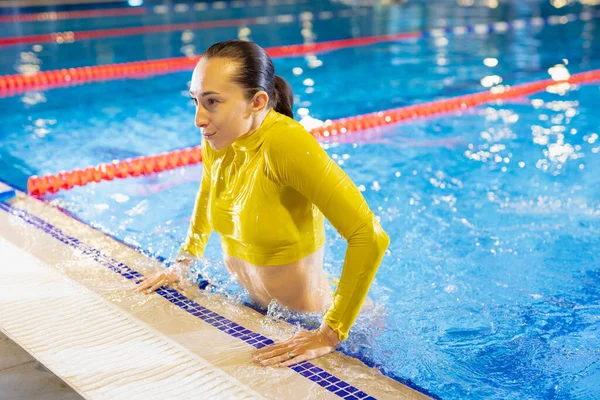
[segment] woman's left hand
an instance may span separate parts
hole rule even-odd
[[[330,328],[327,324],[323,323],[319,329],[310,331],[304,330],[298,332],[288,340],[260,349],[254,351],[253,356],[253,361],[264,366],[274,366],[286,367],[322,356],[334,351],[336,346],[339,342],[337,333]]]

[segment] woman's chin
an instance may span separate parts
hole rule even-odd
[[[217,140],[212,139],[214,138],[205,138],[205,139],[209,144],[213,150],[218,151],[223,149],[225,147]]]
[[[234,141],[222,140],[224,138],[218,138],[214,137],[219,135],[215,135],[213,136],[204,138],[209,144],[213,150],[218,151],[222,150],[229,146]]]

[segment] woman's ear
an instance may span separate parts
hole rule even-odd
[[[254,96],[251,102],[251,109],[253,114],[257,114],[263,111],[267,107],[269,102],[269,98],[268,94],[264,91],[258,91]]]

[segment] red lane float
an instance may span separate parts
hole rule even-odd
[[[367,129],[393,124],[408,120],[465,109],[489,102],[520,97],[544,90],[550,86],[562,84],[579,84],[600,81],[600,70],[591,71],[572,75],[568,80],[560,81],[549,79],[505,88],[503,91],[489,91],[472,94],[405,107],[330,121],[326,121],[322,126],[311,130],[311,134],[318,139],[333,137]],[[201,151],[199,146],[193,147],[153,156],[141,157],[99,165],[95,167],[89,167],[84,170],[62,171],[55,175],[49,174],[42,177],[33,176],[28,179],[28,191],[31,195],[40,196],[49,193],[54,193],[61,189],[66,190],[76,186],[82,186],[88,183],[132,176],[148,175],[153,173],[201,162]]]
[[[144,7],[138,7],[134,8],[115,8],[98,10],[76,11],[54,12],[48,12],[25,14],[0,16],[0,23],[23,22],[38,21],[36,22],[63,20],[102,17],[128,16],[133,15],[142,15],[146,14],[148,10]]]
[[[112,80],[130,77],[143,77],[192,70],[201,57],[195,56],[193,57],[182,57],[97,66],[73,68],[41,72],[31,75],[14,75],[0,76],[0,96],[10,96],[33,90],[41,90],[107,80]],[[400,34],[375,36],[351,39],[347,39],[306,44],[273,47],[265,49],[270,56],[275,58],[297,56],[334,50],[351,47],[362,46],[389,41],[406,40],[420,37],[422,32],[409,32]]]
[[[42,177],[33,176],[28,179],[28,191],[31,195],[39,196],[49,193],[54,193],[60,190],[67,190],[77,186],[83,186],[92,182],[108,181],[118,178],[126,178],[132,176],[148,175],[159,172],[201,162],[201,151],[200,146],[196,146],[162,154],[119,161],[101,164],[83,169],[75,169],[71,171],[62,171],[57,174],[48,174]]]
[[[365,46],[373,44],[387,42],[420,38],[424,34],[418,32],[410,32],[395,34],[391,34],[358,38],[345,39],[309,44],[302,44],[270,48],[265,50],[269,55],[274,58],[304,55],[308,53],[316,53],[330,51],[351,47]]]
[[[192,70],[201,57],[189,57],[134,62],[88,67],[82,67],[40,72],[32,75],[16,75],[0,76],[0,96],[9,96],[32,90],[41,90],[99,81],[112,80],[127,77],[146,77],[150,75],[158,75]]]
[[[402,121],[469,108],[497,100],[503,100],[521,97],[545,90],[550,86],[565,84],[580,84],[600,81],[600,69],[571,75],[568,80],[557,81],[549,79],[508,87],[501,90],[488,91],[446,99],[410,106],[330,121],[326,121],[322,126],[315,128],[311,132],[317,139],[340,135],[377,127],[398,123]]]
[[[22,44],[35,44],[52,42],[61,43],[65,43],[89,39],[115,37],[121,37],[135,35],[158,33],[200,29],[237,26],[257,23],[260,18],[244,18],[238,19],[208,21],[163,25],[131,27],[93,30],[85,31],[75,31],[57,32],[46,34],[23,36],[0,38],[0,47]]]

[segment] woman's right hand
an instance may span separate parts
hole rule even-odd
[[[141,293],[149,294],[161,287],[170,284],[183,281],[185,277],[185,272],[188,266],[182,263],[176,263],[176,264],[167,269],[145,277],[133,290],[135,292],[143,292]]]

